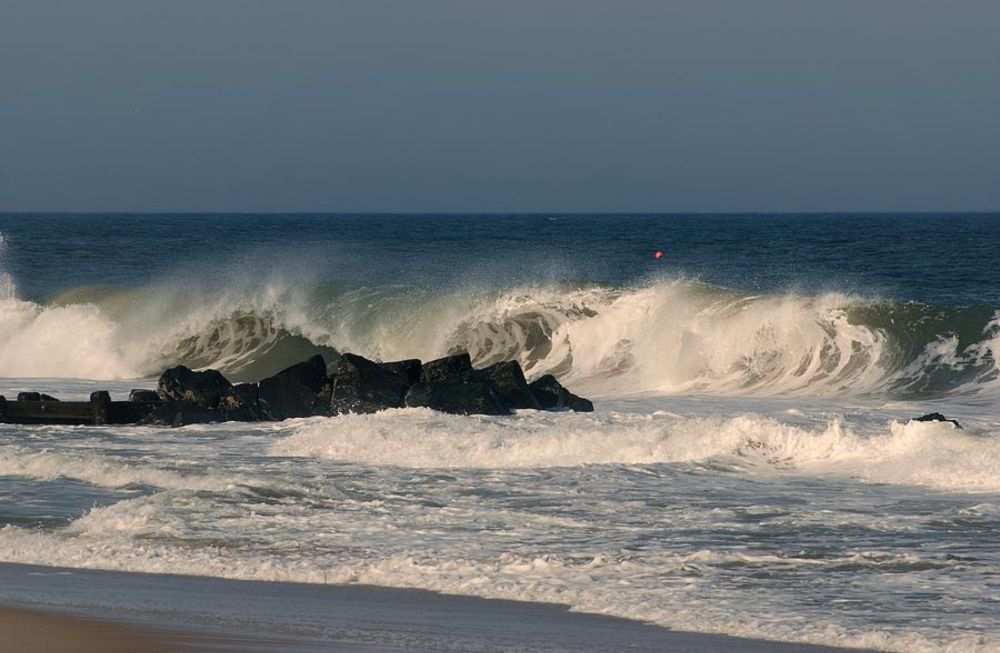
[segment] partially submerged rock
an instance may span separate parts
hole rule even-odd
[[[259,388],[257,384],[249,383],[241,383],[232,387],[226,394],[221,397],[218,410],[223,416],[225,421],[259,421],[267,418],[261,409],[259,401]]]
[[[463,383],[473,370],[470,357],[467,351],[459,354],[453,355],[427,362],[422,365],[419,377],[419,383]]]
[[[160,377],[158,384],[158,393],[165,402],[181,402],[209,410],[216,409],[222,396],[232,388],[232,384],[217,370],[194,371],[184,366],[178,366],[166,370]]]
[[[44,401],[57,402],[59,400],[47,394],[36,392],[19,392],[17,396],[17,401]]]
[[[306,417],[314,414],[314,407],[317,396],[327,385],[327,368],[324,358],[319,354],[307,360],[287,368],[273,376],[259,382],[259,407],[270,419],[279,420],[296,417]]]
[[[919,417],[911,418],[910,421],[925,422],[947,422],[952,423],[956,428],[965,430],[957,420],[948,418],[942,414],[937,412],[926,414]]]
[[[112,403],[110,393],[106,391],[96,391],[91,393],[90,398],[90,405],[92,417],[94,425],[104,425],[112,422]]]
[[[129,402],[140,403],[157,403],[162,402],[162,399],[156,391],[145,389],[134,389],[130,391],[129,398]]]
[[[594,410],[590,402],[569,392],[550,374],[528,384],[518,361],[500,362],[481,369],[473,369],[469,353],[460,353],[425,363],[415,359],[382,363],[348,353],[340,355],[335,373],[328,377],[325,359],[319,354],[259,382],[234,385],[217,370],[194,371],[182,365],[165,370],[159,379],[157,391],[133,389],[127,402],[114,402],[104,390],[93,393],[89,402],[68,402],[56,405],[45,404],[57,400],[41,393],[19,393],[17,403],[9,404],[0,397],[0,420],[21,423],[131,424],[171,426],[230,421],[262,421],[311,416],[375,412],[391,408],[423,407],[454,414],[508,415],[515,409],[551,409]]]
[[[404,398],[407,407],[424,407],[448,413],[464,415],[478,414],[491,415],[509,415],[512,409],[500,396],[495,387],[487,381],[470,379],[459,383],[447,382],[438,382],[434,383],[420,382],[411,387]]]
[[[513,360],[498,363],[478,370],[474,370],[473,377],[492,384],[498,396],[510,409],[541,409],[539,401],[532,393],[519,363]]]
[[[197,404],[190,402],[167,401],[156,407],[139,421],[140,425],[178,427],[194,424],[202,424],[226,421],[223,413],[217,410],[211,410],[204,408]]]
[[[350,353],[343,353],[340,358],[332,383],[329,414],[352,413],[371,413],[386,409],[403,407],[406,394],[412,383],[411,378],[420,376],[420,361],[403,361],[396,363],[380,364]]]
[[[528,386],[542,409],[568,409],[578,412],[593,412],[593,404],[588,400],[573,394],[563,387],[554,376],[547,374],[533,382]]]

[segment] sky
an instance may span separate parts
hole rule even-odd
[[[1000,3],[995,0],[508,0],[489,2],[470,0],[197,0],[0,0],[0,211],[581,212],[1000,211]]]

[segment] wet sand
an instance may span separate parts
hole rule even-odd
[[[13,652],[112,653],[164,653],[182,650],[182,643],[165,641],[163,637],[155,633],[125,626],[86,619],[19,610],[0,609],[0,650]]]
[[[442,595],[430,592],[363,586],[345,586],[237,581],[199,577],[111,572],[0,564],[0,651],[93,653],[217,651],[250,651],[260,653],[283,651],[326,651],[358,653],[463,653],[513,651],[594,653],[617,650],[639,653],[832,653],[846,649],[770,642],[673,631],[623,619],[569,612],[565,606]]]

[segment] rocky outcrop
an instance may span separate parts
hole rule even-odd
[[[17,401],[47,401],[54,402],[59,400],[47,394],[36,392],[19,392],[17,396]]]
[[[499,397],[506,405],[513,409],[541,409],[539,401],[533,394],[521,368],[517,361],[504,361],[473,372],[473,377],[491,384]]]
[[[380,364],[350,353],[343,353],[340,358],[335,374],[331,380],[331,392],[329,414],[354,413],[371,413],[386,409],[403,407],[405,397],[414,379],[420,376],[420,361],[404,361]]]
[[[470,355],[464,352],[459,354],[449,356],[431,361],[423,364],[418,378],[420,383],[463,383],[473,371]]]
[[[919,417],[912,418],[910,421],[925,422],[949,422],[959,429],[963,428],[957,420],[948,418],[942,414],[937,412],[926,414]]]
[[[408,391],[405,398],[406,405],[410,407],[424,407],[448,413],[464,415],[478,414],[491,415],[507,415],[511,413],[511,407],[502,399],[494,386],[483,380],[470,379],[460,382],[420,382],[412,386]]]
[[[197,404],[191,402],[165,401],[140,419],[139,425],[178,427],[194,424],[201,424],[228,421],[223,411],[206,409]]]
[[[261,380],[259,384],[259,408],[269,419],[280,420],[296,417],[304,417],[316,414],[317,397],[328,383],[326,362],[320,354],[307,360],[287,368],[274,376]]]
[[[20,393],[17,403],[0,400],[0,420],[20,423],[135,424],[170,426],[229,421],[263,421],[312,416],[375,412],[392,408],[423,407],[454,414],[508,415],[515,409],[593,410],[592,403],[567,391],[555,378],[547,374],[529,385],[517,361],[500,362],[481,369],[475,369],[467,352],[423,363],[414,359],[382,363],[349,353],[341,354],[335,372],[329,377],[325,360],[320,354],[258,382],[233,385],[217,370],[194,371],[184,366],[169,368],[160,377],[157,390],[132,390],[127,401],[114,402],[106,391],[93,392],[89,402],[67,402],[52,406],[53,398],[37,393]]]
[[[532,395],[519,363],[512,361],[501,362],[482,369],[473,369],[468,353],[463,353],[424,363],[418,382],[411,387],[406,395],[406,405],[412,407],[425,407],[449,413],[467,415],[473,414],[506,415],[514,409],[541,408],[538,400]]]
[[[207,410],[212,410],[217,407],[222,396],[232,388],[232,384],[217,370],[194,371],[184,366],[178,366],[164,371],[158,382],[158,394],[166,402],[174,402],[188,404]]]
[[[542,409],[551,410],[569,409],[578,412],[593,412],[593,404],[588,400],[573,394],[563,387],[555,377],[547,374],[528,385],[532,394],[536,399]]]
[[[130,391],[129,397],[129,401],[135,403],[158,403],[163,401],[157,391],[145,389],[134,389]]]
[[[268,418],[260,407],[259,396],[259,388],[257,384],[247,383],[241,383],[234,386],[225,394],[221,397],[218,410],[225,417],[225,421],[260,421]]]

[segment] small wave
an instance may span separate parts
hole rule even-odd
[[[966,636],[954,633],[914,633],[890,629],[859,632],[822,619],[804,621],[781,619],[763,609],[747,610],[732,598],[716,592],[709,602],[700,595],[697,570],[716,567],[811,568],[859,564],[877,569],[902,567],[918,571],[925,568],[918,555],[894,556],[861,553],[848,559],[815,560],[701,550],[683,554],[669,553],[641,559],[608,555],[586,556],[535,555],[510,552],[476,558],[440,558],[428,552],[411,552],[351,559],[332,556],[305,558],[284,551],[284,555],[265,554],[248,547],[222,547],[191,539],[183,515],[198,515],[205,507],[184,504],[188,499],[163,493],[93,510],[60,534],[13,527],[0,528],[0,559],[11,562],[108,570],[212,576],[234,579],[311,583],[358,584],[419,589],[486,598],[565,604],[579,611],[635,619],[679,630],[723,634],[761,639],[921,653],[944,651],[994,653],[1000,650],[996,637]],[[664,573],[685,574],[686,584],[663,584]],[[220,515],[238,522],[245,514]],[[622,576],[632,581],[622,586]],[[620,588],[609,593],[608,586]]]
[[[144,485],[162,488],[216,491],[223,491],[233,486],[235,479],[221,478],[210,474],[185,473],[162,469],[139,462],[133,462],[93,455],[30,451],[14,446],[5,446],[0,449],[0,476],[17,476],[41,480],[52,480],[58,478],[68,478],[108,488],[122,488],[134,485]]]
[[[878,432],[867,434],[852,429],[839,418],[810,427],[783,423],[773,418],[750,414],[733,418],[681,418],[664,414],[645,415],[611,412],[589,414],[524,412],[513,418],[465,417],[445,415],[424,409],[398,409],[371,415],[353,415],[304,420],[291,427],[295,432],[271,446],[271,455],[312,457],[382,466],[425,468],[539,468],[605,464],[641,465],[685,462],[711,465],[712,469],[736,472],[826,474],[854,478],[867,482],[926,486],[949,491],[1000,492],[1000,441],[956,429],[951,424],[934,422],[891,422]]]

